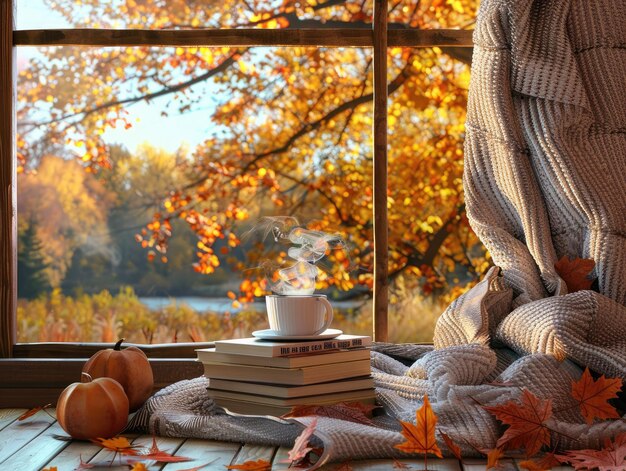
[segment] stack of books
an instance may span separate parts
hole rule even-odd
[[[287,413],[296,405],[327,405],[343,402],[375,403],[374,386],[370,366],[370,354],[371,336],[341,335],[333,339],[295,342],[268,341],[251,338],[216,341],[215,348],[197,350],[198,359],[203,363],[205,375],[209,380],[209,394],[218,405],[235,413],[279,416]]]

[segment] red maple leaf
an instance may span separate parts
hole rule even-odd
[[[30,409],[17,418],[18,421],[22,421],[27,419],[31,417],[37,413],[38,412],[46,409],[53,406],[51,405],[53,404],[47,404],[43,406],[40,406]]]
[[[446,445],[452,454],[460,461],[462,461],[461,450],[459,446],[455,444],[451,438],[446,434],[442,432],[439,432],[442,437],[443,438]]]
[[[614,378],[608,379],[603,375],[596,380],[593,379],[587,367],[578,382],[572,382],[572,389],[571,396],[578,402],[582,414],[588,424],[591,424],[595,418],[604,419],[612,418],[619,419],[620,417],[615,408],[606,401],[617,397],[617,392],[621,390],[623,381],[619,378]]]
[[[486,468],[487,470],[495,468],[499,468],[501,466],[499,461],[504,455],[504,451],[500,448],[495,448],[488,450],[483,450],[487,457],[487,461]]]
[[[156,437],[153,436],[153,440],[152,445],[148,452],[144,454],[137,455],[138,459],[160,462],[164,462],[168,463],[181,462],[191,461],[194,459],[190,458],[181,456],[175,456],[159,449],[156,441]]]
[[[486,410],[495,415],[498,420],[510,426],[496,444],[497,448],[512,449],[526,449],[526,456],[532,456],[538,452],[542,446],[550,444],[550,433],[544,423],[552,416],[552,401],[540,399],[524,388],[522,395],[521,404],[513,400],[497,406],[484,407]]]
[[[600,471],[624,471],[626,468],[626,432],[616,436],[613,442],[609,439],[605,439],[604,446],[601,450],[588,449],[567,451],[564,455],[555,455],[562,462],[567,462],[573,466],[576,470],[583,469],[597,469]]]
[[[519,462],[518,466],[524,469],[531,471],[549,471],[554,467],[558,467],[561,463],[556,457],[555,453],[547,453],[539,459],[533,460],[527,460]]]
[[[577,291],[590,289],[593,282],[594,281],[588,278],[595,265],[594,260],[590,259],[575,258],[570,260],[565,254],[554,266],[559,276],[566,282],[569,294]]]

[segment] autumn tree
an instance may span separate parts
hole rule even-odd
[[[155,200],[151,219],[138,234],[138,240],[153,258],[166,257],[174,220],[182,220],[198,236],[196,271],[208,275],[227,262],[239,269],[256,265],[263,250],[247,250],[248,260],[243,262],[231,254],[241,245],[240,235],[247,222],[261,215],[298,215],[302,220],[316,219],[310,228],[342,234],[351,248],[350,254],[331,253],[332,267],[319,286],[346,290],[372,286],[372,59],[370,50],[357,48],[151,48],[147,47],[94,49],[63,47],[44,50],[20,75],[18,122],[20,159],[26,166],[38,138],[68,145],[89,172],[105,171],[113,166],[110,148],[104,137],[111,128],[132,128],[127,109],[135,103],[167,100],[167,112],[177,113],[200,112],[209,98],[217,103],[215,113],[205,114],[204,121],[215,129],[193,152],[191,158],[179,161],[179,171],[193,178],[165,190]],[[389,229],[390,277],[421,286],[426,293],[447,291],[453,297],[480,274],[488,263],[483,249],[468,227],[463,205],[462,168],[465,108],[469,74],[467,53],[454,50],[398,48],[389,50]],[[133,28],[236,28],[371,27],[372,2],[367,0],[262,0],[207,2],[124,0],[115,5],[99,0],[58,0],[49,4],[78,27]],[[477,1],[438,0],[403,0],[390,2],[389,27],[471,27]],[[249,300],[263,292],[259,279],[242,283],[242,299]]]
[[[51,288],[46,271],[47,267],[43,254],[44,249],[43,245],[37,236],[35,222],[32,220],[22,227],[19,233],[18,248],[18,298],[33,299],[43,293],[48,292]]]

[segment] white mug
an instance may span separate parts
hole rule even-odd
[[[325,295],[269,295],[265,297],[270,328],[280,335],[289,336],[313,336],[321,334],[329,327],[333,319],[333,309]]]

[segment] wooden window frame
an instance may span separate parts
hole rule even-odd
[[[387,20],[388,0],[374,0],[374,15],[371,28],[363,29],[346,28],[336,29],[277,29],[146,30],[70,29],[15,30],[16,0],[0,0],[0,376],[3,380],[0,390],[0,407],[27,407],[55,400],[62,388],[78,378],[82,362],[97,350],[112,346],[98,343],[59,343],[17,344],[16,337],[17,273],[16,154],[16,46],[55,46],[68,45],[120,47],[145,46],[274,46],[365,47],[373,49],[374,74],[373,151],[374,155],[373,176],[374,268],[373,311],[373,336],[376,341],[387,341],[388,283],[387,151],[387,47],[472,47],[471,31],[444,29],[425,30],[415,29],[388,29]],[[177,380],[202,375],[201,365],[195,361],[195,348],[207,347],[212,344],[185,343],[187,344],[139,345],[149,356],[155,375],[155,387],[161,387]]]

